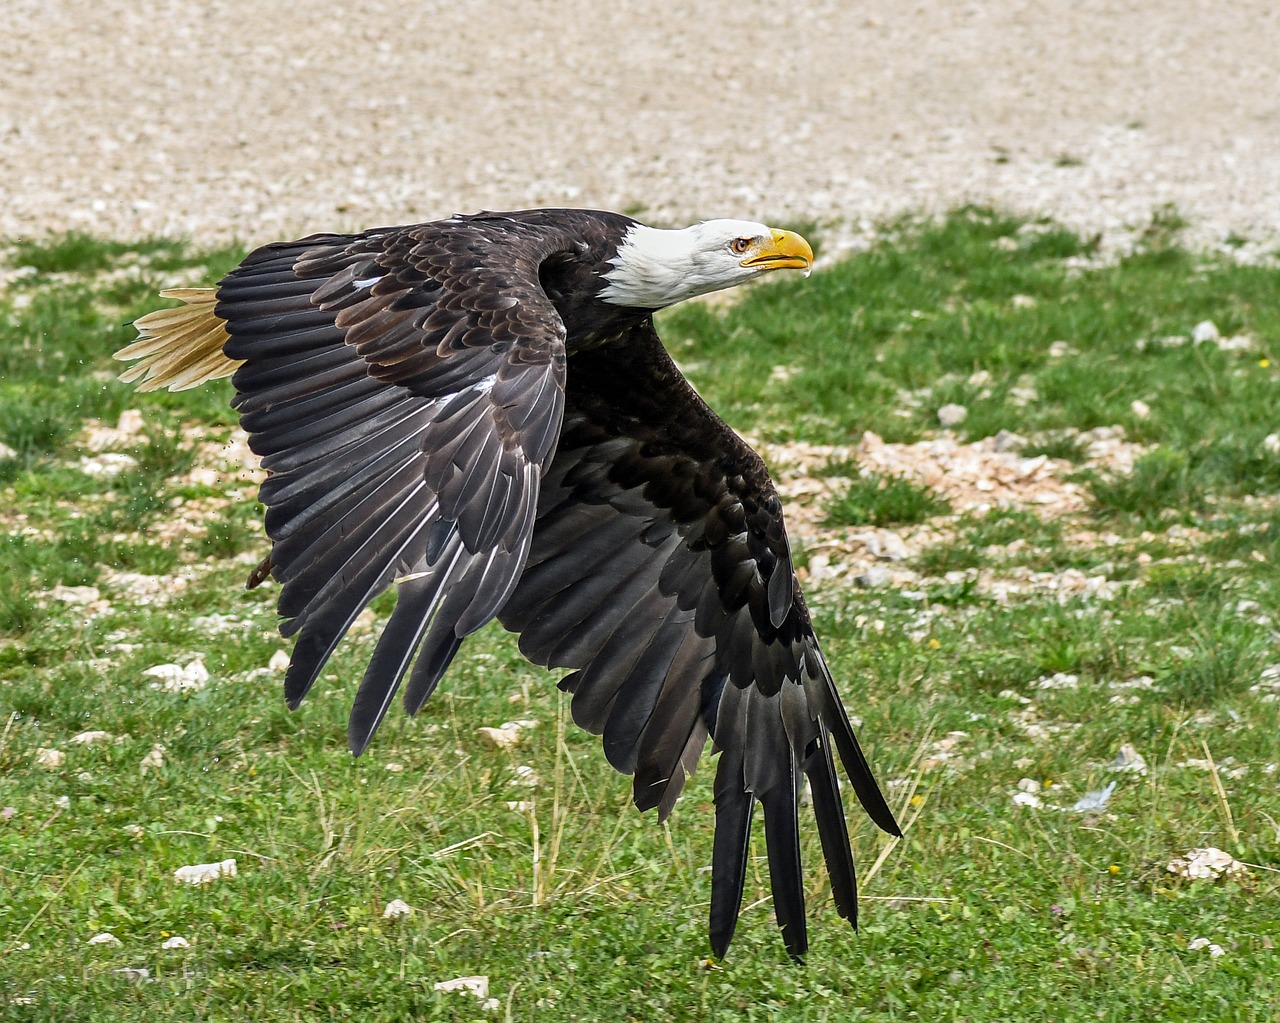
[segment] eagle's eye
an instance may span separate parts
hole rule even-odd
[[[742,255],[751,247],[751,238],[740,237],[733,240],[730,244],[731,251],[735,254]]]

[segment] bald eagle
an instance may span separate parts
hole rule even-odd
[[[284,682],[287,705],[296,709],[359,612],[394,582],[399,594],[355,697],[347,736],[353,754],[363,753],[402,682],[408,714],[422,708],[466,637],[496,617],[536,665],[571,670],[562,682],[576,723],[602,738],[609,764],[634,776],[634,803],[666,818],[710,737],[718,751],[710,915],[710,946],[722,958],[734,932],[742,899],[753,810],[761,803],[775,913],[787,951],[795,958],[807,951],[797,800],[806,775],[837,912],[856,924],[856,881],[833,751],[872,821],[893,836],[901,833],[864,757],[817,642],[792,563],[780,501],[762,460],[703,401],[668,356],[654,328],[654,311],[780,269],[809,270],[813,251],[800,235],[751,222],[713,219],[682,230],[659,230],[614,213],[561,209],[487,213],[351,235],[323,234],[258,248],[214,288],[164,292],[185,304],[138,319],[140,338],[116,356],[138,362],[121,376],[145,389],[181,389],[231,374],[239,419],[268,474],[260,489],[271,552],[249,583],[276,578],[283,635],[298,635]]]

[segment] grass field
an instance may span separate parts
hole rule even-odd
[[[834,479],[795,535],[820,636],[871,759],[908,834],[893,846],[850,807],[864,899],[856,935],[833,912],[812,824],[803,822],[813,949],[803,966],[787,961],[773,921],[760,833],[739,930],[726,962],[707,963],[712,773],[704,763],[665,828],[630,807],[630,783],[607,769],[597,740],[573,728],[554,676],[529,667],[497,627],[474,636],[417,720],[393,713],[364,759],[345,754],[345,713],[390,594],[348,639],[298,713],[283,708],[271,585],[246,593],[242,582],[264,552],[252,479],[233,443],[228,384],[142,397],[116,382],[110,357],[162,285],[217,279],[241,254],[73,237],[9,246],[0,292],[0,672],[0,1020],[400,1020],[404,1019],[621,1020],[1277,1020],[1280,1007],[1280,270],[1183,250],[1176,216],[1161,210],[1131,257],[1099,263],[1089,242],[1053,225],[965,209],[938,223],[895,225],[876,246],[799,280],[756,287],[734,305],[696,304],[664,316],[662,333],[708,400],[735,426],[772,445],[854,445],[866,430],[902,447],[936,435],[940,406],[964,405],[960,443],[1011,431],[1084,501],[1065,512],[1016,503],[979,512],[905,476],[863,476],[848,461],[811,470]],[[887,581],[865,590],[814,566],[841,558],[869,527],[899,532],[909,549]],[[1247,864],[1231,877],[1191,881],[1168,871],[1174,857],[1211,845]],[[176,868],[233,858],[239,874],[202,887],[174,883]],[[433,989],[438,980],[485,974],[497,1007]],[[491,748],[476,729],[520,718],[532,722],[513,749]],[[1098,427],[1120,427],[1131,470],[1095,457]],[[1109,769],[1126,743],[1145,758],[1146,773]],[[1108,803],[1091,811],[1071,807],[1114,782]],[[391,899],[414,907],[409,917],[383,919]]]

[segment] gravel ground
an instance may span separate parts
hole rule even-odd
[[[150,233],[255,242],[311,231],[414,221],[480,208],[573,205],[621,209],[661,224],[722,215],[823,223],[848,240],[886,216],[977,201],[1043,214],[1120,241],[1162,204],[1176,204],[1200,245],[1245,237],[1247,255],[1280,239],[1280,13],[1272,0],[997,0],[988,3],[710,0],[682,15],[671,2],[314,0],[304,5],[275,0],[6,0],[0,66],[0,237],[76,228],[125,238]]]

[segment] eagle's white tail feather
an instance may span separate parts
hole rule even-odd
[[[230,376],[243,362],[229,359],[222,352],[228,337],[224,322],[215,314],[216,289],[181,288],[162,291],[160,296],[183,301],[183,306],[155,311],[139,318],[134,324],[139,332],[138,340],[115,353],[115,358],[122,361],[140,360],[119,376],[123,382],[139,382],[136,389],[145,391],[167,388],[174,391],[192,388],[208,380]]]

